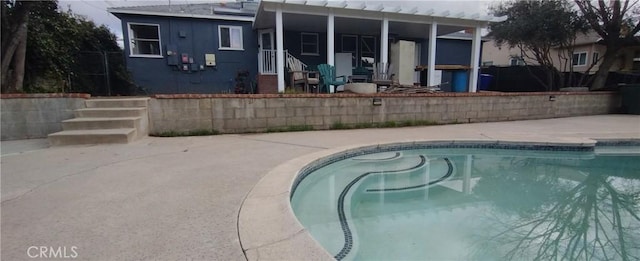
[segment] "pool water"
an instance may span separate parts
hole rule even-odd
[[[421,149],[375,153],[344,159],[315,170],[297,184],[291,198],[292,207],[299,221],[324,248],[339,260],[568,260],[640,260],[640,149],[625,149],[623,154],[609,147],[605,153],[591,152],[564,152],[497,149]]]

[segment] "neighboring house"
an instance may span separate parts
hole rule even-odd
[[[581,34],[577,37],[573,46],[574,49],[570,57],[566,57],[568,62],[561,62],[558,58],[558,52],[562,49],[554,48],[550,57],[554,57],[554,64],[560,71],[565,72],[571,71],[584,73],[588,70],[592,74],[598,70],[599,66],[599,60],[606,51],[606,47],[598,43],[601,39],[599,35],[593,32],[585,34]],[[491,40],[483,43],[482,66],[509,66],[524,65],[525,63],[521,57],[520,49],[516,48],[510,48],[505,45],[501,47],[496,46],[495,41]],[[622,50],[618,57],[618,61],[611,67],[610,71],[621,72],[640,72],[640,45],[635,47],[629,47]],[[537,63],[527,60],[527,64],[536,65]]]
[[[316,65],[326,63],[341,67],[351,68],[362,67],[371,69],[374,63],[390,63],[397,68],[413,71],[416,65],[430,65],[453,64],[470,66],[469,91],[475,91],[477,84],[477,73],[480,62],[480,33],[464,36],[442,36],[472,28],[478,32],[490,22],[501,20],[494,17],[482,17],[478,14],[452,13],[448,11],[437,12],[427,6],[420,7],[389,6],[385,3],[373,1],[292,1],[264,0],[260,2],[246,1],[223,3],[128,7],[109,8],[110,12],[122,20],[126,61],[136,83],[151,93],[210,93],[233,92],[237,71],[248,71],[252,80],[257,78],[258,92],[263,93],[275,93],[284,91],[286,74],[285,59],[297,59],[307,65],[309,70],[314,70]],[[394,44],[400,40],[412,42],[413,49],[406,53],[414,57],[392,56]],[[435,66],[429,66],[426,71],[431,83],[436,80]],[[394,57],[405,57],[398,61],[394,61]]]

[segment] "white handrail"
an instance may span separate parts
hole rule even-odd
[[[276,50],[261,50],[258,55],[258,69],[261,74],[277,74],[277,67],[276,60],[277,62],[276,55],[277,55]],[[308,66],[300,60],[294,56],[289,53],[288,50],[285,50],[285,64],[286,68],[291,69],[288,61],[293,61],[297,64],[302,65],[302,70],[306,70]]]
[[[287,50],[285,50],[286,58],[287,61],[291,60],[302,65],[302,70],[306,70],[306,69],[308,66],[300,60],[294,56],[290,54]],[[289,63],[287,63],[287,68],[292,69],[290,68],[289,67]]]

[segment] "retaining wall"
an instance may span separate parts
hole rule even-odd
[[[48,134],[62,130],[62,126],[61,121],[72,118],[74,109],[84,108],[84,100],[91,96],[88,94],[1,94],[0,99],[1,123],[1,140],[9,140],[39,138],[45,138]]]
[[[168,131],[215,130],[224,133],[258,132],[305,125],[318,129],[328,129],[339,125],[349,125],[392,122],[408,122],[457,123],[503,121],[552,118],[615,113],[620,105],[620,97],[614,92],[598,92],[570,93],[566,92],[516,93],[488,93],[475,93],[401,94],[381,94],[369,95],[347,94],[330,95],[326,94],[302,94],[280,95],[276,94],[240,95],[156,95],[150,100],[151,133],[158,133]],[[374,100],[380,104],[374,106]]]

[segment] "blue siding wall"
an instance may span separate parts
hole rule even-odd
[[[437,39],[436,46],[436,65],[470,65],[472,44],[471,40],[445,39]],[[441,87],[443,91],[451,91],[452,74],[449,70],[442,73],[442,81],[443,85]],[[428,39],[422,42],[422,49],[421,64],[426,65],[428,64],[428,46],[429,42]]]
[[[444,39],[437,39],[436,44],[436,65],[469,65],[471,57],[471,40]],[[428,61],[428,47],[429,43],[428,38],[422,42],[421,48],[422,48],[421,64],[427,65]]]
[[[309,66],[308,70],[316,70],[317,65],[321,64],[326,63],[327,51],[327,42],[326,33],[318,33],[319,55],[301,55],[301,32],[295,31],[284,31],[284,49],[289,51],[290,54],[301,60],[301,61]]]
[[[141,16],[124,15],[120,17],[123,27],[127,68],[131,72],[136,84],[143,87],[150,93],[213,93],[232,92],[235,84],[235,75],[238,70],[248,70],[250,74],[250,80],[254,82],[257,72],[257,37],[252,28],[251,22],[229,21],[181,18]],[[163,58],[152,58],[130,57],[129,40],[127,22],[159,24],[161,33],[161,47]],[[244,51],[218,50],[218,25],[243,26],[243,43]],[[205,64],[205,53],[211,53],[216,55],[216,67],[205,66],[203,70],[191,71],[182,71],[179,56],[184,53],[188,54],[198,66]],[[180,66],[171,66],[167,64],[167,45],[175,45]]]

